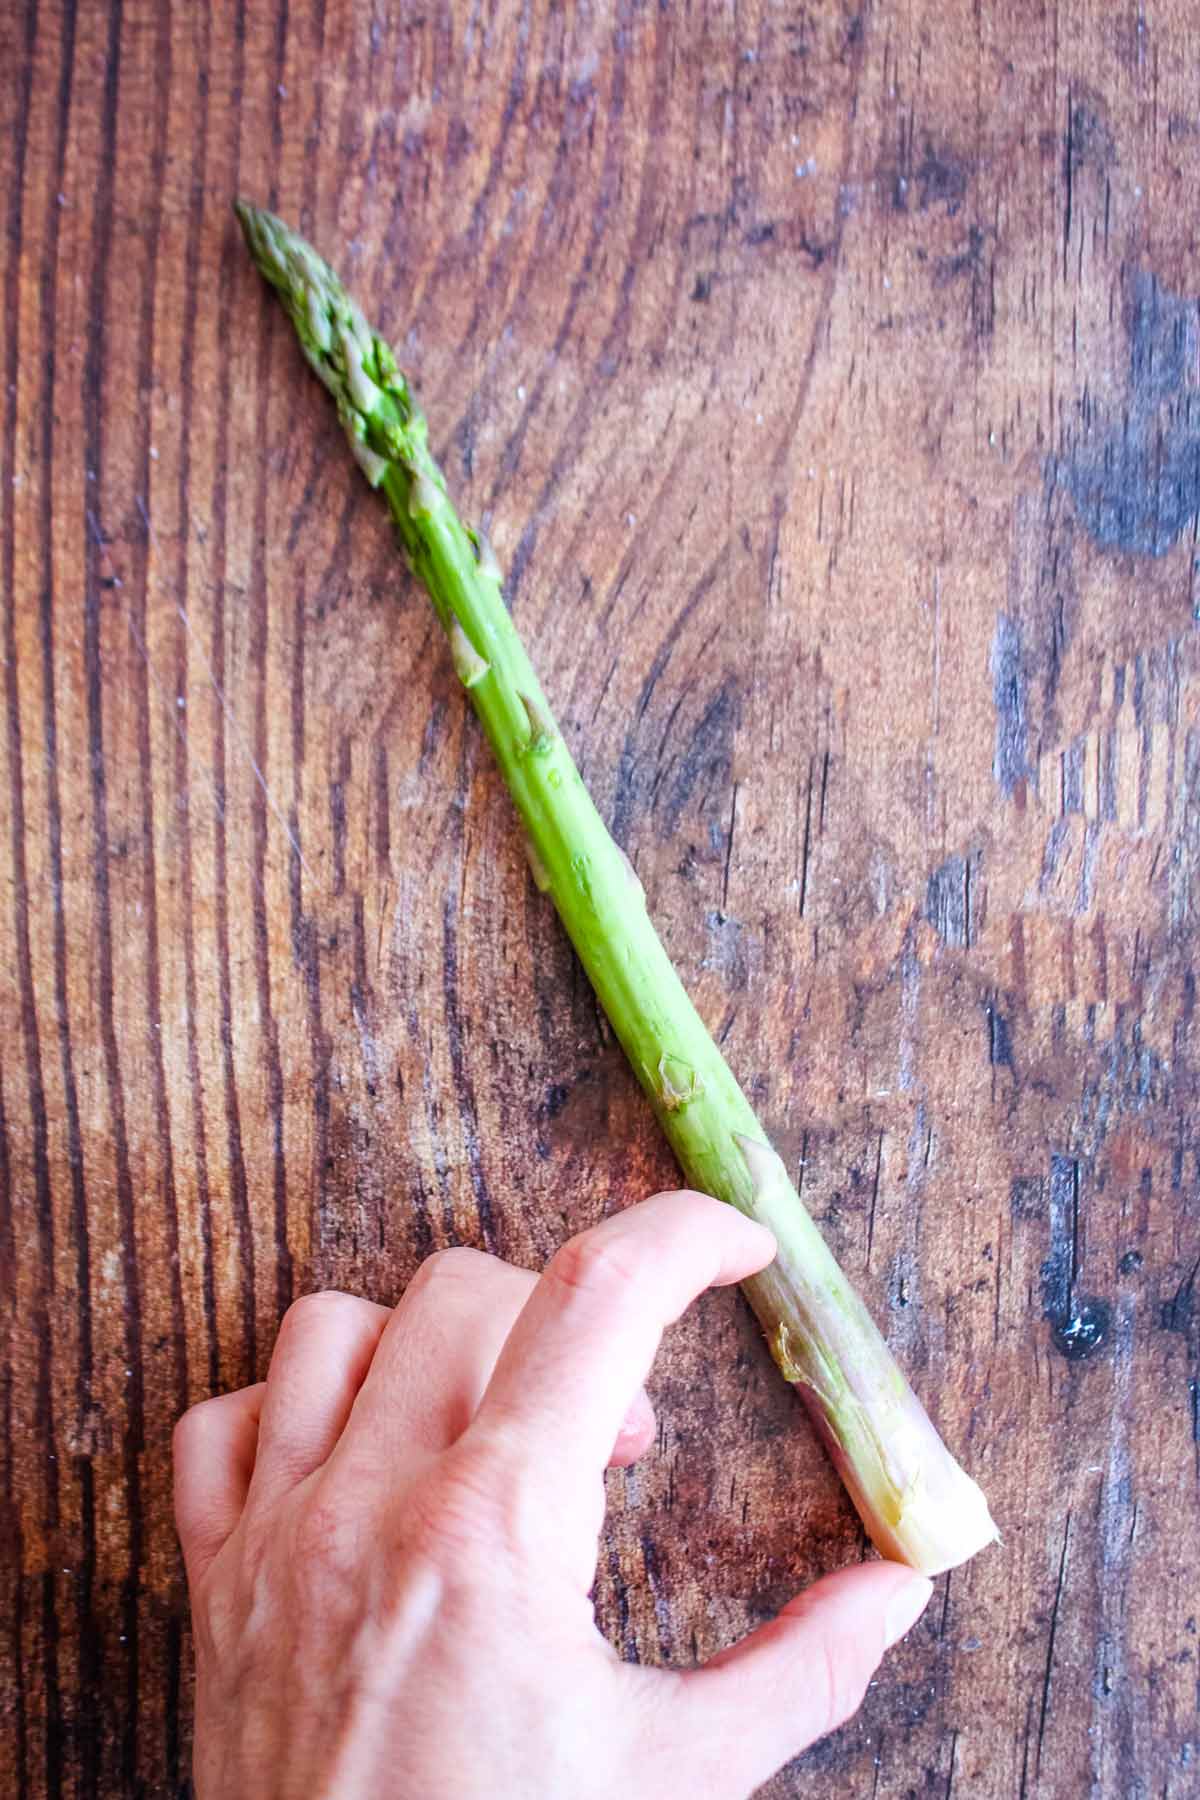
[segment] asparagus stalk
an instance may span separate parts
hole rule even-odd
[[[426,588],[449,643],[455,669],[483,726],[525,827],[533,879],[552,899],[641,1086],[691,1183],[768,1225],[780,1246],[772,1266],[743,1285],[781,1371],[800,1391],[871,1538],[881,1553],[931,1575],[959,1564],[997,1537],[983,1494],[950,1455],[803,1206],[777,1154],[686,992],[650,921],[640,881],[607,830],[578,773],[502,596],[500,570],[486,541],[459,520],[428,444],[427,426],[392,352],[314,250],[274,216],[241,201],[236,208],[252,257],[284,303],[309,364],[332,396],[361,471],[388,502],[411,568]]]

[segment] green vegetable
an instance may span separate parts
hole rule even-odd
[[[931,1574],[961,1563],[997,1536],[983,1494],[951,1457],[807,1213],[752,1109],[693,1006],[649,919],[641,884],[598,813],[578,773],[502,596],[500,570],[487,544],[459,520],[427,440],[427,425],[390,350],[313,249],[270,214],[240,202],[237,210],[251,254],[284,303],[310,365],[333,397],[356,459],[370,484],[385,496],[412,568],[428,591],[460,677],[490,742],[525,827],[534,880],[552,899],[610,1021],[690,1183],[768,1225],[779,1243],[776,1261],[744,1286],[781,1371],[801,1391],[872,1540],[882,1553]]]

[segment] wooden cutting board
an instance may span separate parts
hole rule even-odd
[[[1200,493],[1200,133],[1191,9],[919,0],[900,6],[433,4],[218,7],[23,1],[0,19],[0,443],[0,1331],[3,1340],[0,1793],[175,1796],[186,1778],[190,1668],[185,1599],[169,1510],[169,1431],[187,1402],[260,1376],[289,1299],[324,1284],[391,1301],[433,1247],[469,1242],[535,1268],[569,1232],[677,1177],[523,856],[506,801],[423,600],[235,230],[235,192],[284,212],[343,268],[410,368],[464,514],[487,524],[549,694],[691,990],[948,1440],[988,1490],[1005,1544],[950,1577],[853,1722],[763,1790],[783,1798],[1185,1796],[1198,1791],[1200,1227],[1195,969],[1200,882],[1200,666],[1195,515]],[[702,1300],[669,1337],[654,1376],[658,1446],[612,1486],[596,1608],[624,1656],[685,1662],[731,1641],[817,1574],[864,1553],[859,1527],[739,1298]]]

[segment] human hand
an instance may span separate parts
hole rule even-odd
[[[176,1428],[176,1511],[192,1599],[197,1668],[194,1782],[198,1800],[478,1800],[607,1800],[684,1793],[696,1800],[738,1800],[857,1708],[884,1650],[915,1622],[931,1591],[929,1582],[889,1562],[861,1564],[819,1581],[768,1624],[695,1671],[653,1670],[623,1663],[596,1630],[589,1596],[604,1511],[603,1466],[632,1461],[653,1439],[653,1417],[641,1387],[664,1330],[706,1286],[731,1284],[765,1266],[775,1252],[771,1234],[721,1203],[694,1193],[665,1193],[614,1216],[563,1246],[539,1279],[474,1250],[444,1250],[423,1264],[395,1311],[328,1292],[297,1301],[285,1317],[265,1384],[195,1406]]]

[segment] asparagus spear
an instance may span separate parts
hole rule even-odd
[[[427,425],[393,356],[325,262],[277,217],[239,201],[236,208],[252,257],[284,303],[310,366],[329,391],[365,478],[386,497],[411,568],[426,588],[449,643],[455,669],[482,724],[526,829],[529,859],[537,887],[551,896],[626,1055],[690,1182],[769,1226],[780,1247],[772,1265],[743,1285],[783,1375],[798,1388],[879,1552],[931,1575],[959,1564],[997,1537],[984,1496],[945,1447],[804,1207],[752,1109],[692,1004],[649,919],[641,883],[609,833],[581,780],[502,596],[500,570],[486,541],[459,520],[427,438]]]

